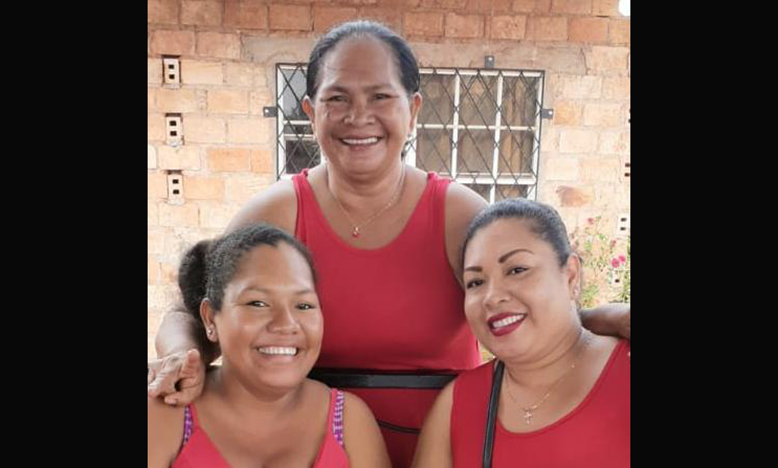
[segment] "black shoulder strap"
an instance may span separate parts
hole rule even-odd
[[[497,410],[499,403],[499,398],[504,368],[504,364],[501,360],[495,364],[487,414],[487,418],[483,448],[483,468],[491,468],[494,439],[495,426],[497,415]]]

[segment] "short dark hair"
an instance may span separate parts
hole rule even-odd
[[[420,78],[418,65],[416,59],[407,42],[393,31],[380,23],[367,20],[356,20],[343,23],[331,29],[317,41],[310,55],[307,68],[306,85],[306,93],[310,99],[314,100],[319,84],[318,76],[322,61],[331,50],[344,39],[356,37],[373,37],[380,40],[389,46],[393,50],[402,85],[409,95],[420,90]]]
[[[241,228],[217,239],[200,241],[185,253],[180,264],[178,282],[186,309],[200,322],[200,304],[206,296],[217,312],[221,309],[226,286],[232,279],[243,256],[257,246],[266,245],[277,247],[280,242],[286,243],[297,250],[305,259],[310,267],[314,282],[317,280],[312,257],[307,248],[287,232],[266,223],[262,223]]]
[[[543,203],[521,198],[507,199],[495,203],[487,207],[475,217],[468,227],[462,252],[462,260],[470,241],[477,232],[500,219],[511,219],[528,220],[533,233],[546,242],[550,244],[557,256],[560,267],[565,265],[572,251],[565,225],[557,211],[552,207]]]

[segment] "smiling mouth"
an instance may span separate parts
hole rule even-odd
[[[497,320],[489,321],[489,326],[491,330],[498,330],[500,329],[521,321],[526,317],[526,314],[516,314]]]
[[[299,348],[293,347],[266,346],[258,348],[260,354],[275,356],[275,355],[286,356],[295,356],[299,353]]]
[[[368,137],[370,138],[358,139],[354,139],[348,138],[340,139],[340,141],[346,145],[351,146],[363,146],[375,144],[383,138],[377,137]]]

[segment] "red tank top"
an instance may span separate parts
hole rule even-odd
[[[398,236],[387,245],[377,249],[363,250],[348,245],[334,232],[318,205],[305,171],[293,177],[298,209],[295,235],[312,251],[319,278],[317,289],[324,318],[324,337],[318,367],[389,370],[447,370],[460,371],[475,368],[481,361],[477,343],[466,321],[463,308],[464,294],[449,265],[445,242],[445,206],[446,190],[450,181],[429,172],[425,189],[411,216]],[[410,467],[420,427],[439,391],[428,389],[353,388],[348,390],[364,399],[378,420],[394,468]]]
[[[226,462],[208,436],[199,426],[195,405],[191,404],[187,408],[187,414],[185,418],[185,429],[183,446],[178,456],[174,461],[170,468],[230,468],[230,465]],[[343,428],[343,405],[344,397],[343,393],[336,389],[331,389],[331,394],[327,425],[327,431],[312,468],[349,468],[348,457],[343,448],[342,432]]]
[[[324,317],[324,336],[321,354],[316,366],[392,370],[442,369],[461,370],[471,369],[481,363],[476,341],[466,321],[463,309],[463,292],[449,266],[445,245],[445,195],[449,181],[429,172],[425,190],[406,225],[397,238],[384,247],[368,250],[354,248],[339,238],[324,217],[306,177],[307,170],[293,178],[298,200],[296,235],[312,252],[319,279],[317,289]]]
[[[496,424],[492,467],[499,468],[519,466],[523,468],[570,467],[622,468],[630,466],[630,376],[629,341],[622,340],[615,348],[600,376],[585,399],[572,411],[556,422],[537,431],[526,433],[513,433],[506,430],[498,420]],[[463,373],[457,378],[454,387],[451,421],[451,443],[454,468],[469,468],[481,466],[486,416],[494,365],[493,361],[474,370]]]

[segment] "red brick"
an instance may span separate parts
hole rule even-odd
[[[605,99],[626,100],[630,99],[631,94],[630,87],[630,77],[608,77],[604,79],[602,87],[603,97]]]
[[[615,127],[625,125],[627,121],[621,104],[595,103],[590,103],[585,105],[584,112],[584,126],[610,127]]]
[[[181,23],[185,25],[208,26],[220,26],[222,22],[222,11],[223,3],[214,1],[194,1],[184,0],[182,4]]]
[[[215,113],[240,114],[247,114],[249,109],[248,106],[248,92],[244,91],[226,90],[212,90],[208,92],[208,113]]]
[[[612,19],[610,21],[610,29],[609,40],[612,45],[630,45],[630,20]]]
[[[165,145],[159,147],[158,151],[159,169],[174,170],[198,170],[201,168],[200,157],[200,150],[198,146],[192,146],[186,145],[176,148]]]
[[[593,46],[589,51],[585,50],[584,52],[588,68],[596,72],[601,72],[616,71],[625,73],[628,69],[628,58],[630,49],[623,47],[615,47]]]
[[[383,7],[366,7],[361,9],[360,17],[378,21],[389,27],[395,31],[401,31],[402,27],[402,11],[398,9],[387,8]]]
[[[511,11],[516,12],[525,13],[542,12],[548,12],[548,8],[544,10],[538,10],[536,0],[513,0]]]
[[[161,277],[160,265],[155,256],[148,255],[147,284],[159,284]]]
[[[149,58],[147,62],[148,80],[148,84],[162,85],[162,60],[155,58]]]
[[[163,141],[166,139],[165,132],[165,127],[164,114],[154,113],[149,113],[147,117],[148,130],[147,137],[148,141]]]
[[[251,150],[251,168],[252,172],[261,173],[272,173],[275,165],[273,153],[267,150]]]
[[[602,16],[619,17],[621,16],[618,10],[618,6],[619,0],[593,0],[593,16]]]
[[[511,12],[514,0],[468,0],[465,7],[465,11],[491,14],[496,13]]]
[[[604,18],[572,18],[569,23],[568,36],[570,42],[591,43],[603,44],[608,42],[609,20]]]
[[[158,209],[157,202],[153,201],[146,202],[148,207],[147,212],[148,226],[157,226],[159,218],[158,213]]]
[[[225,5],[224,22],[224,26],[248,29],[267,29],[268,21],[268,8],[263,0],[258,1],[254,0],[245,0],[241,1],[227,1]]]
[[[186,113],[198,111],[200,108],[196,91],[191,89],[166,89],[162,88],[155,91],[155,101],[154,110],[167,113]]]
[[[157,153],[156,148],[152,145],[148,145],[147,156],[147,169],[157,169]]]
[[[258,193],[262,191],[274,182],[274,177],[270,174],[264,174],[260,175],[252,174],[247,175],[232,176],[227,179],[227,188],[226,199],[228,202],[243,205],[254,196]]]
[[[224,143],[226,140],[226,129],[224,120],[217,118],[188,117],[183,120],[184,138],[187,143]]]
[[[599,144],[598,153],[603,154],[616,154],[623,155],[630,154],[630,132],[601,132],[599,138]]]
[[[200,228],[206,228],[223,230],[230,222],[239,208],[231,204],[226,204],[222,202],[200,202]]]
[[[504,39],[519,40],[524,39],[526,32],[527,17],[522,15],[514,15],[510,16],[495,16],[491,18],[491,39]]]
[[[483,36],[484,22],[484,17],[480,15],[461,15],[453,13],[448,13],[445,19],[445,36],[459,38],[477,38]]]
[[[210,148],[207,153],[208,168],[212,172],[248,172],[252,170],[252,165],[251,150],[246,148]]]
[[[563,130],[560,135],[560,153],[594,153],[597,149],[598,136],[597,132],[588,130]]]
[[[255,115],[263,115],[263,107],[268,106],[274,106],[275,104],[272,91],[266,88],[262,88],[252,91],[250,95],[250,114]]]
[[[167,178],[165,173],[158,171],[150,171],[148,174],[148,181],[147,190],[149,199],[164,199],[168,197]]]
[[[528,23],[528,29],[529,31],[528,38],[537,41],[567,41],[567,18],[561,17],[530,17]]]
[[[579,188],[567,186],[560,186],[556,191],[559,198],[559,204],[563,207],[581,207],[590,204],[594,197],[594,192],[592,188]]]
[[[561,96],[570,99],[599,99],[601,95],[602,85],[602,77],[589,76],[565,75],[560,77],[559,87]]]
[[[178,205],[172,205],[163,203],[159,205],[160,226],[173,227],[197,227],[199,224],[199,211],[197,205],[192,204]]]
[[[148,0],[147,5],[148,24],[178,24],[179,8],[179,3],[175,0]]]
[[[197,55],[204,56],[215,57],[229,59],[240,59],[241,43],[238,34],[226,34],[211,32],[201,32],[197,34]]]
[[[285,5],[271,4],[269,12],[269,24],[271,30],[310,31],[312,28],[311,6],[293,5]]]
[[[554,13],[567,14],[584,15],[588,15],[592,14],[592,0],[553,0],[551,6],[551,12]]]
[[[181,60],[181,82],[184,84],[222,84],[224,80],[224,75],[221,62],[215,62],[192,60]]]
[[[225,69],[225,75],[224,80],[225,84],[232,86],[247,87],[253,86],[254,82],[254,74],[255,72],[253,64],[249,63],[233,62],[227,62],[224,67]]]
[[[434,37],[443,35],[443,13],[423,12],[421,13],[406,13],[404,16],[404,33],[407,35],[413,34]]]
[[[225,193],[225,184],[223,179],[214,177],[196,176],[184,176],[183,189],[184,196],[187,200],[191,199],[206,200],[223,200]]]
[[[424,8],[431,8],[453,10],[462,10],[465,6],[468,0],[421,0],[420,6]]]
[[[356,8],[329,7],[325,6],[316,6],[314,9],[314,31],[319,32],[325,32],[335,25],[358,17]]]
[[[579,103],[571,101],[557,101],[554,107],[554,114],[553,123],[556,125],[566,125],[577,126],[581,124],[583,112],[583,106]]]
[[[194,33],[190,31],[160,31],[153,31],[151,42],[151,50],[153,54],[162,55],[162,54],[171,55],[191,55],[194,53],[195,39]]]
[[[269,143],[268,119],[242,119],[240,120],[234,119],[228,121],[228,130],[227,139],[229,143],[250,144],[260,144]]]

